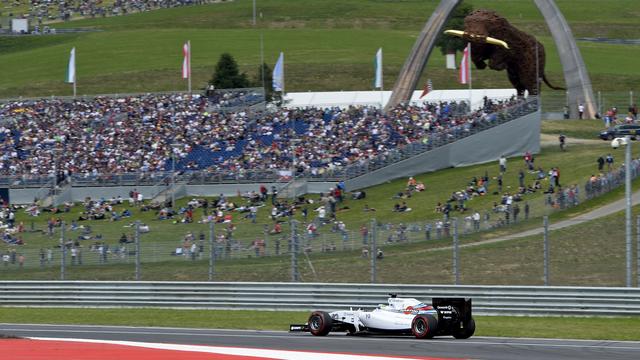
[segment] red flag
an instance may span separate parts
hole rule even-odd
[[[432,91],[433,91],[433,87],[431,79],[428,79],[427,82],[419,99],[421,99],[425,96]]]
[[[190,43],[185,43],[183,46],[183,56],[184,54],[182,69],[182,79],[186,79],[190,78],[191,73],[190,54]]]
[[[461,84],[468,84],[470,81],[470,61],[469,57],[470,49],[470,42],[465,48],[463,52],[463,56],[461,62],[459,71],[459,75],[458,79]]]

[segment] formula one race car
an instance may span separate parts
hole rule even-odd
[[[316,311],[312,312],[306,324],[302,325],[290,324],[290,332],[309,332],[316,336],[324,336],[331,332],[346,332],[352,335],[361,334],[412,334],[418,339],[431,338],[435,336],[450,335],[458,339],[465,339],[471,337],[475,331],[475,322],[472,316],[471,305],[471,299],[465,298],[432,298],[432,305],[425,304],[413,298],[400,298],[391,293],[387,305],[382,304],[371,311],[366,311],[362,309],[330,312]]]

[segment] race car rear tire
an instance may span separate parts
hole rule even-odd
[[[473,318],[472,318],[466,323],[465,323],[463,327],[454,331],[452,335],[457,339],[466,339],[470,337],[474,334],[475,330],[475,322]]]
[[[314,311],[310,316],[308,320],[309,331],[316,336],[325,336],[331,331],[332,327],[332,319],[329,313],[321,311]]]
[[[433,338],[436,332],[438,323],[437,318],[430,314],[423,315],[417,315],[413,318],[411,329],[414,336],[419,339],[428,339]]]

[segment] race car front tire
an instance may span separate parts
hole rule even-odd
[[[417,315],[413,318],[411,329],[414,336],[419,339],[428,339],[433,338],[436,332],[438,323],[437,318],[430,314],[423,315]]]
[[[465,323],[463,327],[455,330],[452,335],[457,339],[466,339],[470,337],[474,334],[475,330],[475,322],[473,318],[472,318],[466,323]]]
[[[309,331],[310,331],[312,335],[319,336],[326,336],[331,330],[333,325],[332,323],[332,319],[329,313],[321,311],[314,311],[310,316],[308,320]]]

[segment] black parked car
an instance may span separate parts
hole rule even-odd
[[[599,137],[604,140],[612,140],[617,137],[623,137],[628,135],[632,137],[630,138],[636,140],[636,136],[640,136],[640,125],[636,124],[626,124],[622,125],[618,125],[611,127],[604,131],[600,132]]]

